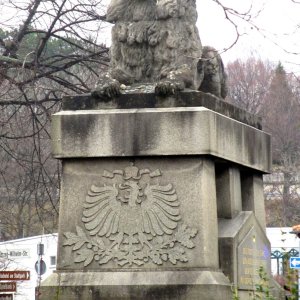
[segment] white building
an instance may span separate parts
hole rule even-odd
[[[41,279],[44,279],[50,275],[56,268],[57,242],[58,234],[49,234],[2,242],[0,242],[0,271],[30,271],[30,280],[22,281],[16,281],[17,291],[14,295],[14,300],[35,300],[35,289],[39,284],[38,274],[35,269],[35,265],[39,258],[37,251],[37,245],[41,242],[44,246],[44,254],[42,258],[46,265],[46,270]],[[291,251],[293,249],[299,250],[299,245],[300,239],[293,234],[291,234],[292,228],[290,227],[277,227],[275,228],[267,228],[267,235],[271,243],[271,251],[273,252],[277,250],[283,253]],[[272,259],[272,272],[274,275],[278,272],[276,259]]]
[[[287,250],[287,252],[291,249],[299,249],[299,239],[296,235],[291,233],[293,228],[289,227],[270,227],[266,229],[266,232],[271,244],[272,251],[275,250]]]
[[[41,242],[44,246],[44,254],[42,258],[45,263],[46,267],[45,273],[42,276],[43,279],[50,275],[56,268],[57,238],[57,234],[50,234],[46,235],[42,235],[3,242],[0,242],[0,271],[30,271],[30,280],[16,281],[17,290],[14,294],[14,300],[31,300],[35,299],[35,287],[39,285],[38,275],[35,268],[35,265],[39,258],[37,251],[37,245]]]
[[[269,240],[271,244],[271,252],[275,253],[275,251],[278,251],[278,255],[280,255],[280,253],[292,253],[295,249],[298,253],[299,251],[299,246],[300,240],[295,234],[291,233],[293,228],[289,227],[276,227],[272,228],[267,228],[266,231]],[[273,275],[277,274],[279,270],[280,275],[282,271],[281,260],[281,259],[276,260],[278,259],[273,258],[272,261],[272,271]],[[278,268],[278,262],[279,264],[279,269]],[[292,255],[290,256],[294,256],[296,255]]]

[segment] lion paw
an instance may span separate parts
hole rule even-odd
[[[110,79],[109,81],[105,81],[97,86],[92,92],[92,96],[98,98],[113,98],[120,95],[121,93],[121,87],[120,82],[114,79]]]
[[[165,80],[158,83],[155,88],[155,92],[157,95],[164,96],[173,95],[177,93],[178,91],[182,91],[183,90],[185,86],[183,82],[177,81],[167,80]]]

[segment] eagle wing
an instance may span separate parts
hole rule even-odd
[[[82,220],[85,224],[85,228],[89,231],[90,235],[109,236],[114,233],[118,232],[119,220],[121,205],[121,203],[117,200],[118,190],[115,185],[111,186],[104,185],[103,187],[99,187],[92,185],[85,200]]]
[[[173,230],[177,227],[177,223],[180,219],[179,202],[175,190],[171,184],[165,186],[155,185],[151,185],[147,184],[144,193],[147,198],[141,204],[143,220],[143,231],[147,233],[151,233],[153,236],[167,234],[172,234]]]

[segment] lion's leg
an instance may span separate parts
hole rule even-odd
[[[98,83],[95,89],[91,93],[93,97],[100,98],[113,98],[120,95],[121,93],[121,86],[119,81],[115,79],[114,79],[108,74],[107,74],[101,78]]]
[[[169,71],[163,79],[156,85],[155,90],[156,94],[163,96],[171,95],[176,93],[176,92],[184,90],[186,88],[194,88],[194,78],[195,74],[194,74],[193,70],[186,65],[182,65],[181,67],[174,70]]]

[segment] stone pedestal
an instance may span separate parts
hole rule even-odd
[[[261,131],[258,119],[212,96],[198,92],[184,92],[174,97],[160,99],[153,94],[131,94],[106,102],[86,96],[81,96],[65,99],[62,111],[54,115],[52,133],[54,157],[62,160],[63,168],[62,177],[57,272],[43,282],[40,299],[82,300],[115,299],[232,299],[231,283],[243,290],[254,290],[247,280],[256,280],[254,268],[262,261],[269,274],[270,247],[264,232],[264,216],[261,179],[263,173],[270,169],[270,137]],[[243,266],[247,258],[247,264],[252,259],[253,267]],[[245,277],[245,267],[250,273]],[[253,244],[254,236],[258,242]]]

